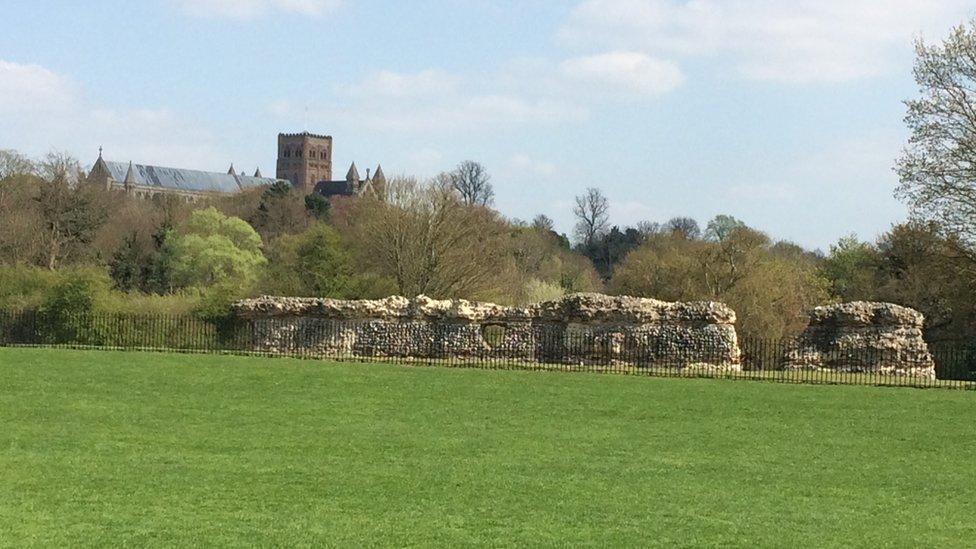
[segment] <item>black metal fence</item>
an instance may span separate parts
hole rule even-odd
[[[928,356],[908,355],[882,348],[826,349],[815,364],[796,360],[798,340],[739,339],[737,353],[719,352],[703,356],[701,342],[668,341],[663,345],[657,340],[627,341],[627,337],[598,330],[533,334],[531,344],[510,341],[493,325],[478,333],[480,346],[459,345],[453,332],[450,339],[406,323],[391,331],[388,324],[383,338],[357,343],[355,334],[362,333],[364,322],[322,321],[298,331],[285,329],[269,342],[267,331],[257,330],[254,323],[232,317],[208,319],[187,315],[82,314],[45,314],[32,311],[0,311],[0,346],[52,347],[237,354],[404,364],[422,364],[491,369],[600,372],[658,376],[750,379],[797,383],[861,384],[976,389],[976,341],[931,342]],[[722,349],[724,343],[703,346],[707,349]]]

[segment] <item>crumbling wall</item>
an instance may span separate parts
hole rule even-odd
[[[788,348],[783,358],[784,368],[788,370],[819,370],[913,376],[935,379],[935,363],[922,334],[924,316],[916,310],[889,303],[867,302],[852,302],[814,308],[811,312],[808,326],[794,344]]]
[[[631,364],[636,366],[683,368],[693,366],[740,370],[740,354],[734,326],[736,314],[724,304],[709,302],[671,303],[650,299],[594,294],[575,294],[521,308],[460,300],[435,300],[422,296],[409,300],[400,296],[377,300],[349,300],[263,297],[235,303],[235,314],[249,321],[253,346],[264,351],[286,353],[302,352],[326,356],[367,357],[409,357],[421,359],[492,359],[575,364]]]

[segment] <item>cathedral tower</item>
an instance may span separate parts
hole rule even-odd
[[[278,134],[278,154],[276,178],[289,180],[295,188],[300,189],[307,195],[312,193],[318,181],[332,181],[332,137],[304,132],[296,134]]]

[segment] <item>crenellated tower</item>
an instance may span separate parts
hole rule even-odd
[[[332,181],[332,137],[303,132],[295,134],[289,134],[279,133],[278,138],[278,154],[276,174],[276,178],[289,180],[295,188],[301,189],[307,195],[313,192],[317,183],[321,181]]]

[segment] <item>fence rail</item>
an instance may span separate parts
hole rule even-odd
[[[799,383],[858,384],[976,389],[976,341],[944,341],[929,345],[935,375],[905,375],[915,369],[914,358],[890,355],[887,350],[874,348],[835,350],[826,362],[834,368],[803,368],[784,359],[798,346],[798,340],[739,339],[739,359],[730,362],[726,356],[711,358],[678,342],[623,341],[598,330],[534,334],[531,347],[521,341],[517,347],[506,340],[503,332],[485,331],[479,352],[471,352],[468,344],[458,353],[454,332],[439,338],[437,331],[405,324],[385,334],[379,345],[373,337],[368,345],[358,343],[355,336],[368,321],[324,321],[302,329],[301,333],[285,330],[272,343],[253,323],[235,318],[205,319],[190,315],[128,314],[45,314],[32,311],[0,311],[0,346],[23,346],[246,354],[353,361],[437,365],[469,368],[600,372],[679,377],[713,377]],[[901,361],[896,368],[876,368],[877,364],[889,364],[892,360]]]

